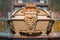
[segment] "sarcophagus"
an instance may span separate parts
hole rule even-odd
[[[31,3],[27,4],[26,4],[24,8],[21,8],[16,11],[12,13],[12,16],[10,20],[10,24],[12,28],[15,32],[15,36],[18,35],[28,35],[30,36],[33,35],[31,36],[36,35],[45,35],[49,34],[48,31],[51,31],[52,26],[54,22],[54,21],[51,16],[49,12],[46,10],[42,8],[39,8],[35,5],[37,4]]]

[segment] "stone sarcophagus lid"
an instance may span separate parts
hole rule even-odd
[[[13,36],[20,35],[28,35],[30,36],[33,35],[31,36],[36,35],[48,35],[49,34],[48,31],[50,32],[53,24],[54,22],[54,21],[51,16],[49,12],[46,10],[42,8],[39,8],[35,5],[37,4],[31,3],[27,4],[26,4],[24,8],[21,8],[16,11],[12,13],[12,18],[11,16],[10,22],[9,20],[12,30],[16,31],[15,32],[15,35]]]

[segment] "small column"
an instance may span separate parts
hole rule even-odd
[[[19,37],[22,36],[18,33],[21,31],[15,30],[14,38],[15,37]]]
[[[46,31],[45,29],[44,31],[40,31],[42,32],[41,36],[47,36]]]

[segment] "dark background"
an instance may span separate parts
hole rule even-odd
[[[11,8],[11,0],[0,0],[0,12],[7,11],[12,11],[10,10]],[[60,12],[60,0],[49,0],[50,9],[54,9],[52,10],[56,11]]]

